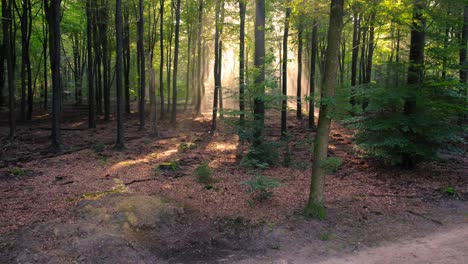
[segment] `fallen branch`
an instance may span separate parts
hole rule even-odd
[[[418,216],[425,219],[433,222],[440,225],[442,225],[444,224],[440,221],[429,217],[417,212],[411,210],[407,210],[407,212],[416,216]]]
[[[147,178],[145,179],[141,179],[133,180],[127,183],[124,183],[125,186],[127,186],[137,183],[152,181],[157,180],[157,178]]]

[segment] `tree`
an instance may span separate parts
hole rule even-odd
[[[246,9],[247,3],[243,0],[240,0],[239,3],[240,28],[239,29],[240,42],[239,47],[239,99],[240,121],[240,125],[242,129],[245,124],[245,112],[244,114],[245,108],[245,29]]]
[[[12,57],[13,51],[11,37],[12,32],[11,28],[12,14],[12,3],[6,0],[2,0],[2,17],[4,18],[2,21],[3,35],[3,39],[5,47],[6,53],[6,58],[8,83],[9,99],[9,138],[14,138],[16,135],[16,127],[15,104],[15,88],[13,55]],[[2,65],[4,62],[2,59]]]
[[[116,55],[117,53],[116,68],[116,85],[117,107],[117,132],[116,149],[122,149],[125,147],[124,142],[124,134],[123,117],[122,82],[122,64],[123,60],[122,57],[123,44],[122,6],[122,0],[116,0],[116,9],[115,20],[117,44]]]
[[[57,152],[61,152],[63,149],[61,137],[60,118],[61,120],[61,107],[62,95],[60,66],[61,58],[61,43],[60,39],[61,34],[60,21],[60,0],[44,0],[44,5],[46,16],[48,21],[50,36],[49,35],[50,47],[50,61],[52,73],[52,84],[53,88],[52,99],[52,121],[51,150]]]
[[[145,72],[145,63],[144,40],[144,7],[143,0],[139,0],[139,11],[138,34],[138,43],[137,43],[139,51],[139,60],[140,66],[139,64],[140,70],[139,69],[140,77],[140,87],[139,92],[140,90],[139,105],[139,119],[140,121],[139,130],[144,130],[145,124],[145,93],[146,89],[145,84],[146,79]]]
[[[313,131],[316,130],[315,121],[315,87],[316,77],[315,79],[316,73],[316,65],[318,49],[318,24],[317,20],[314,20],[313,23],[311,43],[311,47],[310,70],[310,76],[309,83],[310,87],[309,96],[309,129]]]
[[[175,15],[176,19],[175,32],[175,45],[174,50],[173,81],[173,88],[172,107],[171,120],[171,124],[175,129],[176,125],[177,103],[177,80],[178,64],[179,42],[180,20],[180,18],[181,0],[176,0],[176,6]]]
[[[291,8],[287,5],[286,10],[284,26],[284,30],[282,48],[283,57],[282,60],[282,96],[281,121],[281,136],[285,138],[287,131],[287,81],[288,79],[287,74],[288,52],[288,47],[289,25],[289,21],[291,13]],[[290,3],[285,3],[288,4]]]
[[[95,102],[94,79],[93,59],[92,40],[92,24],[93,24],[91,8],[93,6],[92,3],[93,0],[87,0],[86,3],[87,30],[87,48],[88,82],[88,95],[89,113],[88,128],[96,128],[96,115]]]
[[[296,101],[297,105],[296,110],[296,119],[298,120],[302,120],[302,61],[303,39],[303,30],[302,21],[299,21],[298,24],[297,28],[298,30],[297,34],[298,44],[297,63],[298,67],[297,80],[297,96]]]
[[[335,96],[335,90],[337,83],[338,57],[343,26],[344,6],[344,0],[332,0],[331,4],[330,19],[328,33],[327,50],[325,58],[325,74],[322,83],[322,97],[317,132],[314,145],[313,164],[311,179],[310,195],[305,210],[306,215],[321,219],[325,218],[324,194],[326,169],[324,165],[327,158],[331,120],[330,115],[332,110],[332,101]]]
[[[214,90],[213,105],[212,122],[211,131],[215,131],[217,127],[217,119],[219,98],[219,92],[221,84],[221,77],[219,72],[220,68],[219,64],[221,64],[220,57],[220,27],[221,29],[220,23],[221,1],[217,1],[215,9],[215,48],[214,71]]]
[[[161,113],[161,118],[165,117],[164,116],[164,86],[163,81],[164,75],[163,77],[164,63],[164,12],[164,0],[160,0],[160,58],[159,79],[160,98],[161,110],[160,108]]]
[[[256,0],[255,13],[256,14],[254,28],[255,45],[254,60],[254,67],[258,70],[254,83],[256,91],[254,93],[254,121],[253,144],[253,148],[259,148],[263,143],[265,108],[265,104],[264,100],[265,94],[265,23],[265,0]]]

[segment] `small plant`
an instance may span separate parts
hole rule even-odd
[[[26,171],[24,169],[17,167],[12,167],[14,168],[10,168],[8,171],[9,174],[15,176],[24,176],[26,175]]]
[[[103,153],[106,148],[106,145],[103,143],[96,143],[93,147],[93,151],[94,149],[95,153],[100,154],[98,153]]]
[[[249,192],[253,193],[259,201],[263,201],[267,200],[271,198],[273,194],[270,189],[278,188],[281,184],[278,180],[269,178],[262,175],[258,175],[253,177],[253,179],[243,182],[243,184],[247,185],[249,188]]]
[[[162,171],[167,171],[174,172],[180,169],[180,168],[179,164],[175,161],[167,161],[159,164],[157,166],[155,169],[155,170]]]
[[[212,183],[215,181],[214,180],[211,175],[212,175],[212,171],[208,164],[208,162],[204,162],[201,164],[195,169],[194,174],[196,178],[198,183],[204,184],[208,186],[205,187],[208,187],[210,183]]]
[[[193,143],[181,143],[178,148],[178,152],[183,153],[184,153],[197,148],[197,145]]]
[[[283,155],[283,166],[287,168],[291,166],[292,159],[291,152],[289,148],[288,144],[286,144],[285,149]]]
[[[342,164],[342,160],[340,158],[332,157],[324,161],[320,164],[321,168],[325,170],[328,173],[335,173]]]
[[[268,168],[277,164],[279,160],[278,147],[279,149],[278,143],[272,142],[265,142],[258,147],[251,147],[248,152],[243,158],[241,162],[241,166],[250,168],[263,169]]]

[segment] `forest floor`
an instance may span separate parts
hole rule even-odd
[[[19,124],[17,140],[9,141],[6,137],[8,129],[4,124],[0,129],[0,263],[299,263],[323,262],[328,263],[362,263],[363,258],[372,263],[418,263],[416,259],[405,259],[401,262],[381,262],[382,258],[396,251],[404,251],[409,257],[415,251],[443,245],[461,250],[458,258],[445,263],[455,263],[466,258],[466,228],[468,224],[468,152],[444,153],[443,160],[422,164],[413,170],[403,170],[386,166],[365,158],[352,142],[352,131],[339,123],[334,123],[329,155],[338,157],[344,162],[337,171],[327,177],[326,192],[328,218],[322,222],[304,218],[301,213],[307,199],[310,182],[312,135],[307,129],[306,123],[297,121],[292,115],[288,124],[291,137],[289,145],[292,161],[289,167],[277,166],[263,171],[263,175],[276,179],[281,182],[270,200],[262,202],[254,201],[244,182],[253,176],[238,164],[247,149],[239,143],[235,130],[222,121],[218,132],[211,135],[209,118],[182,116],[175,131],[166,123],[161,123],[159,139],[140,131],[136,121],[126,122],[126,150],[113,150],[115,123],[100,121],[97,129],[88,131],[83,113],[72,108],[66,109],[63,136],[66,153],[58,156],[47,152],[50,130],[47,116],[37,116],[34,122]],[[195,168],[206,161],[213,170],[215,182],[209,185],[198,184],[193,174]],[[268,122],[266,134],[268,140],[279,141],[279,127],[272,117]],[[179,168],[172,172],[154,169],[167,160],[177,162]],[[196,148],[179,151],[179,145],[193,143]],[[455,252],[448,251],[440,260],[451,257]],[[127,116],[127,120],[137,120],[136,116]]]

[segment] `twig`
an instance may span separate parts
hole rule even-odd
[[[444,224],[440,221],[429,217],[417,212],[411,210],[407,210],[407,212],[416,216],[418,216],[427,220],[429,220],[437,224],[442,225]]]
[[[149,178],[145,179],[141,179],[133,180],[127,183],[124,183],[125,186],[127,186],[131,185],[135,183],[145,182],[157,180],[157,178]]]

